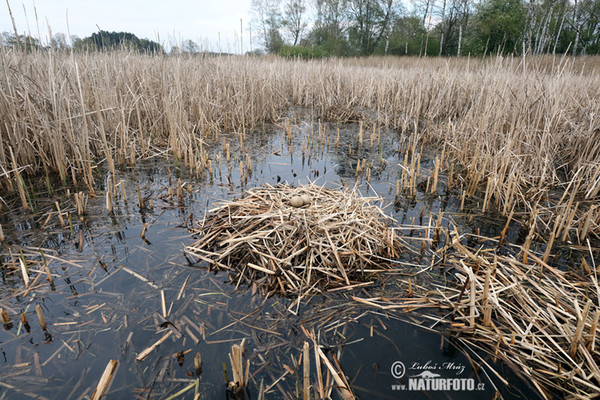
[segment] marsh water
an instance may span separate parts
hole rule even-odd
[[[111,174],[99,168],[96,172],[99,195],[88,199],[85,215],[77,216],[72,194],[86,189],[43,180],[28,182],[33,211],[23,211],[16,193],[0,193],[3,203],[0,220],[6,240],[0,247],[0,307],[8,312],[11,319],[0,332],[0,399],[90,399],[109,360],[119,361],[105,398],[112,399],[208,399],[233,398],[225,383],[231,376],[228,355],[232,346],[246,339],[246,359],[250,360],[250,385],[237,398],[257,399],[261,383],[266,390],[266,399],[302,398],[302,345],[307,340],[311,346],[311,382],[316,384],[313,345],[304,332],[314,332],[326,352],[334,352],[356,395],[362,399],[467,399],[493,398],[498,391],[504,398],[537,398],[536,392],[507,366],[487,355],[462,348],[438,326],[401,313],[391,314],[353,302],[351,296],[358,294],[392,297],[406,294],[408,286],[403,275],[394,276],[369,287],[323,293],[304,300],[275,296],[264,298],[254,292],[252,286],[230,282],[229,275],[187,258],[183,250],[195,240],[186,228],[220,202],[242,196],[245,188],[283,182],[298,185],[311,182],[329,187],[354,186],[357,180],[362,194],[381,196],[385,211],[401,225],[427,223],[428,216],[441,213],[463,229],[494,237],[504,226],[505,218],[476,212],[476,204],[465,204],[471,211],[460,211],[460,198],[455,190],[445,190],[443,176],[437,194],[427,194],[422,183],[414,195],[396,195],[396,183],[402,171],[402,151],[407,139],[399,133],[378,128],[373,136],[367,129],[361,145],[358,139],[359,124],[321,124],[309,121],[292,126],[291,134],[282,126],[268,126],[245,135],[244,148],[251,158],[251,174],[245,179],[240,174],[240,134],[222,135],[210,149],[214,172],[196,176],[175,160],[158,156],[118,170],[113,214],[106,210],[105,188]],[[456,388],[406,387],[406,378],[420,376],[426,370],[444,378],[472,379],[476,386]],[[434,167],[435,150],[423,148],[421,162],[423,182]],[[428,265],[430,259],[425,255],[403,260],[416,268]],[[135,359],[169,332],[173,333],[141,361]],[[196,386],[194,358],[200,352],[203,366]],[[371,176],[356,173],[356,164],[365,158]],[[41,329],[35,307],[40,305],[48,328]],[[20,262],[28,268],[29,290],[25,290]],[[231,159],[227,162],[222,141],[231,145]],[[396,369],[400,361],[406,370],[401,379]],[[50,285],[44,272],[46,265],[54,280]],[[516,237],[519,227],[516,223],[508,234]],[[61,208],[64,226],[58,215],[56,201]],[[175,195],[180,180],[182,189],[180,196]],[[137,204],[138,187],[143,205]]]

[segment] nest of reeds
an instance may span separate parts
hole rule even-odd
[[[355,122],[365,119],[361,113],[356,111],[351,107],[347,105],[336,104],[325,108],[322,114],[322,118],[327,121],[335,121],[340,123]]]
[[[296,187],[285,185],[256,187],[249,190],[239,199],[225,203],[210,211],[193,231],[200,239],[186,248],[186,252],[209,264],[232,272],[232,282],[256,284],[262,293],[298,294],[321,285],[327,288],[349,286],[371,278],[373,274],[391,268],[401,249],[400,239],[390,225],[392,219],[384,214],[382,210],[376,203],[380,198],[360,196],[356,190],[336,190],[310,184]]]

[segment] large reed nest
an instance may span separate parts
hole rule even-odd
[[[285,185],[256,187],[249,190],[239,199],[225,203],[210,211],[192,232],[200,239],[187,248],[186,252],[209,264],[232,272],[232,280],[237,283],[255,283],[262,293],[300,294],[311,288],[350,286],[370,278],[373,274],[390,268],[401,249],[400,239],[390,225],[391,220],[376,203],[380,198],[360,196],[356,190],[335,190],[311,184],[295,187]]]

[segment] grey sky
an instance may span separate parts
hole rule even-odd
[[[130,32],[141,38],[156,40],[167,46],[190,38],[207,50],[239,52],[240,44],[240,17],[243,21],[244,50],[249,50],[249,20],[250,0],[224,0],[218,1],[198,0],[194,1],[174,0],[161,1],[147,0],[63,0],[9,1],[19,34],[28,33],[28,24],[32,36],[38,36],[34,7],[37,13],[42,40],[48,41],[48,23],[52,29],[53,34],[58,32],[67,33],[67,15],[71,35],[76,35],[82,38],[90,35],[98,30]],[[13,31],[6,1],[2,1],[2,10],[0,14],[0,31]]]

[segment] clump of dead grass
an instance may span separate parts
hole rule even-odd
[[[263,289],[263,293],[274,292],[285,294],[304,294],[314,287],[321,286],[332,287],[349,286],[368,277],[371,273],[391,268],[402,247],[400,239],[390,227],[390,220],[374,202],[379,198],[362,197],[354,190],[336,190],[309,184],[296,187],[284,185],[272,186],[267,185],[250,189],[239,199],[225,203],[209,212],[193,231],[200,239],[185,249],[187,253],[214,266],[231,271],[234,283],[253,282]],[[302,196],[305,200],[302,206],[294,206],[291,199]]]

